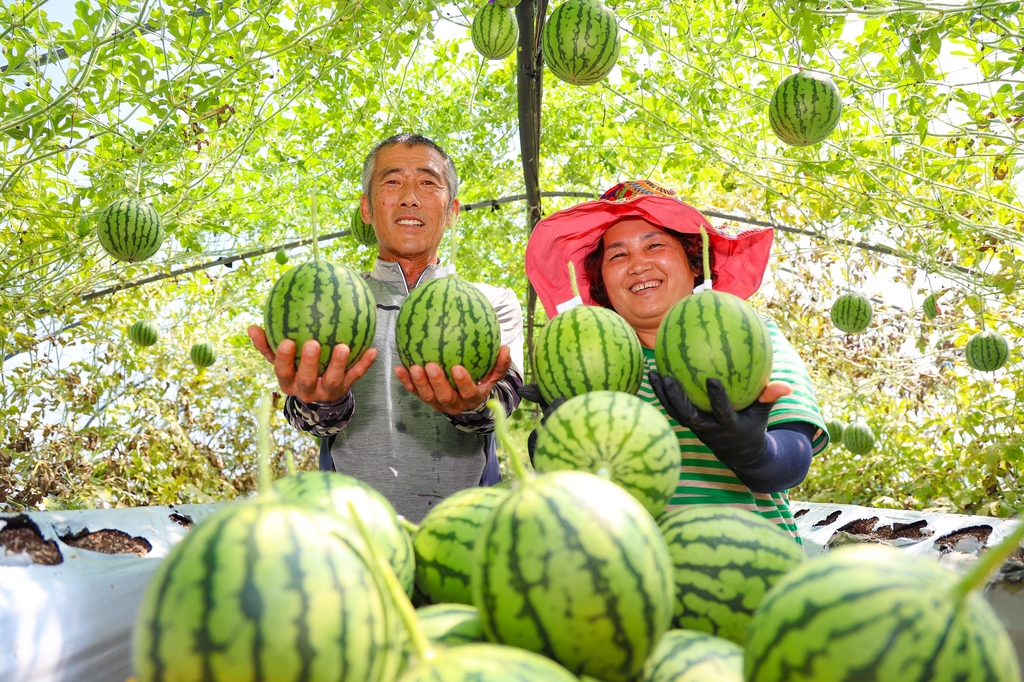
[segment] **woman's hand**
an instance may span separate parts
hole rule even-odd
[[[745,467],[757,462],[767,454],[766,432],[769,413],[777,400],[793,391],[792,387],[785,382],[777,381],[770,382],[758,400],[747,408],[737,411],[733,409],[724,387],[719,380],[709,378],[706,383],[712,408],[711,414],[698,409],[685,394],[677,380],[669,376],[663,376],[652,370],[649,375],[652,388],[668,414],[680,424],[688,428],[724,463],[732,467]]]

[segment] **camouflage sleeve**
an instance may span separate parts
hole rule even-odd
[[[289,396],[286,400],[284,410],[285,417],[295,428],[310,433],[317,438],[326,438],[336,434],[344,428],[353,416],[355,403],[353,395],[351,391],[336,402],[330,403],[304,402],[293,396]]]
[[[483,404],[477,408],[465,411],[457,415],[445,415],[455,428],[463,432],[479,434],[488,434],[493,432],[494,428],[493,413]],[[511,414],[518,406],[521,400],[516,390],[523,385],[522,379],[515,370],[510,369],[504,378],[495,384],[488,399],[497,399],[507,414]]]

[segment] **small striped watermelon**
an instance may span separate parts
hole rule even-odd
[[[872,543],[841,547],[822,557],[805,562],[778,581],[759,606],[750,623],[745,651],[745,679],[749,682],[860,682],[938,682],[946,680],[965,680],[981,682],[1020,682],[1020,673],[1012,641],[993,610],[981,595],[972,591],[971,574],[962,579],[933,560]]]
[[[933,293],[928,296],[925,299],[922,307],[925,318],[929,321],[933,320],[941,314],[941,312],[937,304],[938,293]]]
[[[672,592],[672,565],[665,543],[653,519],[637,500],[616,485],[592,474],[576,471],[560,471],[523,479],[500,504],[482,528],[474,549],[473,596],[487,639],[543,654],[560,663],[576,675],[587,674],[608,682],[627,682],[639,674],[646,659],[670,623]],[[501,408],[493,401],[489,401],[493,413]]]
[[[289,257],[287,253],[284,249],[281,249],[276,252],[275,256],[275,260],[278,264],[283,265],[287,264],[289,260]]]
[[[743,682],[743,650],[741,646],[731,641],[700,632],[676,629],[668,631],[661,639],[645,665],[643,675],[638,682]]]
[[[829,435],[830,443],[835,444],[841,443],[845,430],[846,426],[844,422],[838,419],[831,419],[826,424],[826,429]]]
[[[1009,348],[1008,343],[1002,335],[989,331],[983,331],[975,334],[969,339],[965,349],[965,357],[969,365],[976,370],[990,372],[1000,369],[1007,361],[1009,357]]]
[[[96,232],[103,250],[118,260],[131,262],[144,261],[158,251],[164,240],[164,222],[154,208],[140,199],[131,197],[116,201],[105,208],[100,215],[100,221]]]
[[[518,6],[522,0],[496,0],[496,4],[506,8],[512,8]]]
[[[154,345],[160,336],[156,326],[151,321],[145,320],[140,320],[135,323],[129,328],[128,335],[130,341],[136,345],[145,347]]]
[[[230,504],[197,524],[163,559],[147,589],[135,631],[134,666],[139,682],[227,682],[235,680],[390,682],[398,670],[404,636],[391,599],[381,590],[362,541],[348,524],[311,508],[260,498],[255,501]]]
[[[491,60],[501,60],[509,56],[515,49],[518,41],[519,31],[517,22],[512,12],[506,7],[494,2],[488,2],[479,9],[471,24],[471,40],[476,50],[485,58]]]
[[[274,285],[264,307],[264,326],[271,348],[276,349],[283,340],[290,339],[297,344],[296,366],[299,362],[302,345],[308,340],[317,340],[321,345],[319,371],[321,375],[326,370],[334,345],[347,344],[351,351],[347,366],[353,365],[372,344],[376,327],[376,304],[372,293],[359,273],[344,265],[315,260],[289,269]]]
[[[376,234],[372,225],[363,221],[360,207],[358,205],[352,213],[350,224],[350,233],[359,244],[372,247],[378,244]]]
[[[211,366],[215,363],[217,356],[214,346],[208,342],[202,342],[193,345],[190,350],[190,358],[195,367],[199,369],[204,369]]]
[[[578,85],[587,85],[599,82],[609,74],[617,62],[621,45],[620,31],[614,12],[597,0],[567,0],[558,6],[544,24],[542,39],[542,49],[544,61],[555,76],[568,83]]]
[[[803,146],[820,142],[827,138],[838,124],[842,109],[841,95],[836,85],[827,74],[813,73],[802,69],[783,79],[775,89],[769,105],[769,121],[773,131],[782,141],[795,146]]]
[[[415,572],[412,542],[408,534],[400,525],[396,512],[390,502],[381,494],[369,485],[350,476],[332,472],[310,471],[286,477],[275,482],[274,487],[286,501],[308,505],[318,510],[334,514],[349,523],[353,521],[349,507],[350,502],[369,530],[374,541],[393,568],[407,594],[411,594]]]
[[[462,604],[437,604],[417,609],[416,614],[425,634],[432,644],[450,647],[465,644],[485,642],[484,634],[481,626],[477,609],[473,606]]]
[[[454,387],[451,371],[454,366],[461,365],[466,369],[474,382],[480,382],[496,364],[500,343],[500,327],[493,306],[478,288],[456,277],[437,277],[416,287],[402,303],[396,320],[396,338],[399,357],[406,368],[415,365],[424,366],[430,362],[439,364]]]
[[[433,603],[473,604],[470,582],[472,570],[474,543],[484,523],[497,505],[507,497],[509,490],[490,487],[481,487],[462,490],[444,499],[424,517],[413,539],[415,555],[415,579],[417,590]]]
[[[838,297],[833,304],[830,311],[831,320],[834,326],[845,333],[860,333],[866,330],[870,324],[873,316],[872,306],[870,300],[859,294],[847,293]]]
[[[531,652],[505,646],[481,643],[458,646],[439,650],[434,657],[415,666],[401,675],[397,682],[579,682],[576,677],[553,661]]]
[[[863,455],[868,453],[874,448],[875,442],[875,436],[871,428],[862,420],[848,426],[844,432],[842,441],[845,447],[851,452],[858,455]]]
[[[595,391],[571,398],[555,410],[537,430],[534,464],[537,471],[580,470],[606,477],[629,492],[657,519],[675,492],[679,476],[680,454],[677,436],[667,420],[656,408],[633,395],[611,391]]]
[[[569,398],[591,391],[600,390],[619,391],[633,395],[639,389],[643,376],[643,352],[636,333],[623,318],[611,310],[595,306],[579,305],[558,315],[545,326],[537,336],[534,354],[534,370],[537,383],[544,399],[549,403],[560,397]]]
[[[708,412],[712,409],[706,386],[707,379],[714,378],[721,382],[734,408],[738,410],[746,408],[759,398],[770,378],[773,365],[773,353],[768,329],[762,318],[743,300],[731,294],[715,291],[707,291],[685,297],[671,308],[659,326],[655,346],[655,359],[659,371],[678,380],[687,396],[697,408]]]
[[[742,645],[745,641],[747,625],[755,609],[771,586],[806,557],[802,547],[770,521],[753,512],[722,505],[699,505],[676,508],[664,514],[658,522],[673,560],[675,583],[673,627],[706,632]]]

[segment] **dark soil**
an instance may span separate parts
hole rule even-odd
[[[186,528],[190,528],[194,522],[190,516],[174,511],[169,516],[170,520]]]
[[[911,523],[894,523],[890,526],[881,526],[875,529],[870,535],[873,539],[888,540],[894,540],[901,538],[919,540],[933,535],[934,531],[926,529],[927,523],[926,519],[921,519]]]
[[[868,519],[860,519],[850,522],[838,530],[854,535],[863,536],[871,536],[873,530],[875,525],[878,521],[878,517],[872,517]]]
[[[977,544],[979,549],[983,548],[992,532],[992,527],[988,525],[973,526],[965,527],[937,539],[934,544],[943,553],[947,553],[955,550],[957,546],[962,540],[973,539]]]
[[[0,545],[6,548],[6,554],[12,554],[27,553],[35,564],[50,565],[62,564],[63,558],[55,542],[44,540],[37,526],[26,516],[17,516],[7,519],[7,524],[0,532]]]
[[[810,509],[801,509],[794,513],[793,517],[795,518],[799,518],[808,513]]]
[[[102,529],[94,532],[86,532],[75,535],[64,536],[60,539],[67,544],[78,548],[108,554],[136,554],[142,557],[152,551],[152,545],[144,538],[131,536],[121,531],[113,529]]]
[[[826,518],[819,521],[814,524],[814,527],[822,527],[827,526],[833,523],[840,517],[842,512],[837,510],[830,513]]]

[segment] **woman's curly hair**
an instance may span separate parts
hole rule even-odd
[[[603,236],[592,252],[588,254],[584,260],[584,270],[589,283],[589,291],[591,299],[598,305],[614,310],[608,296],[602,273],[604,249],[604,240]],[[700,235],[682,234],[666,228],[666,233],[681,243],[685,251],[692,272],[694,276],[694,286],[701,285],[704,281],[702,249],[702,239]],[[712,271],[712,283],[717,279],[715,272],[715,255],[713,251],[709,251],[709,264]]]

